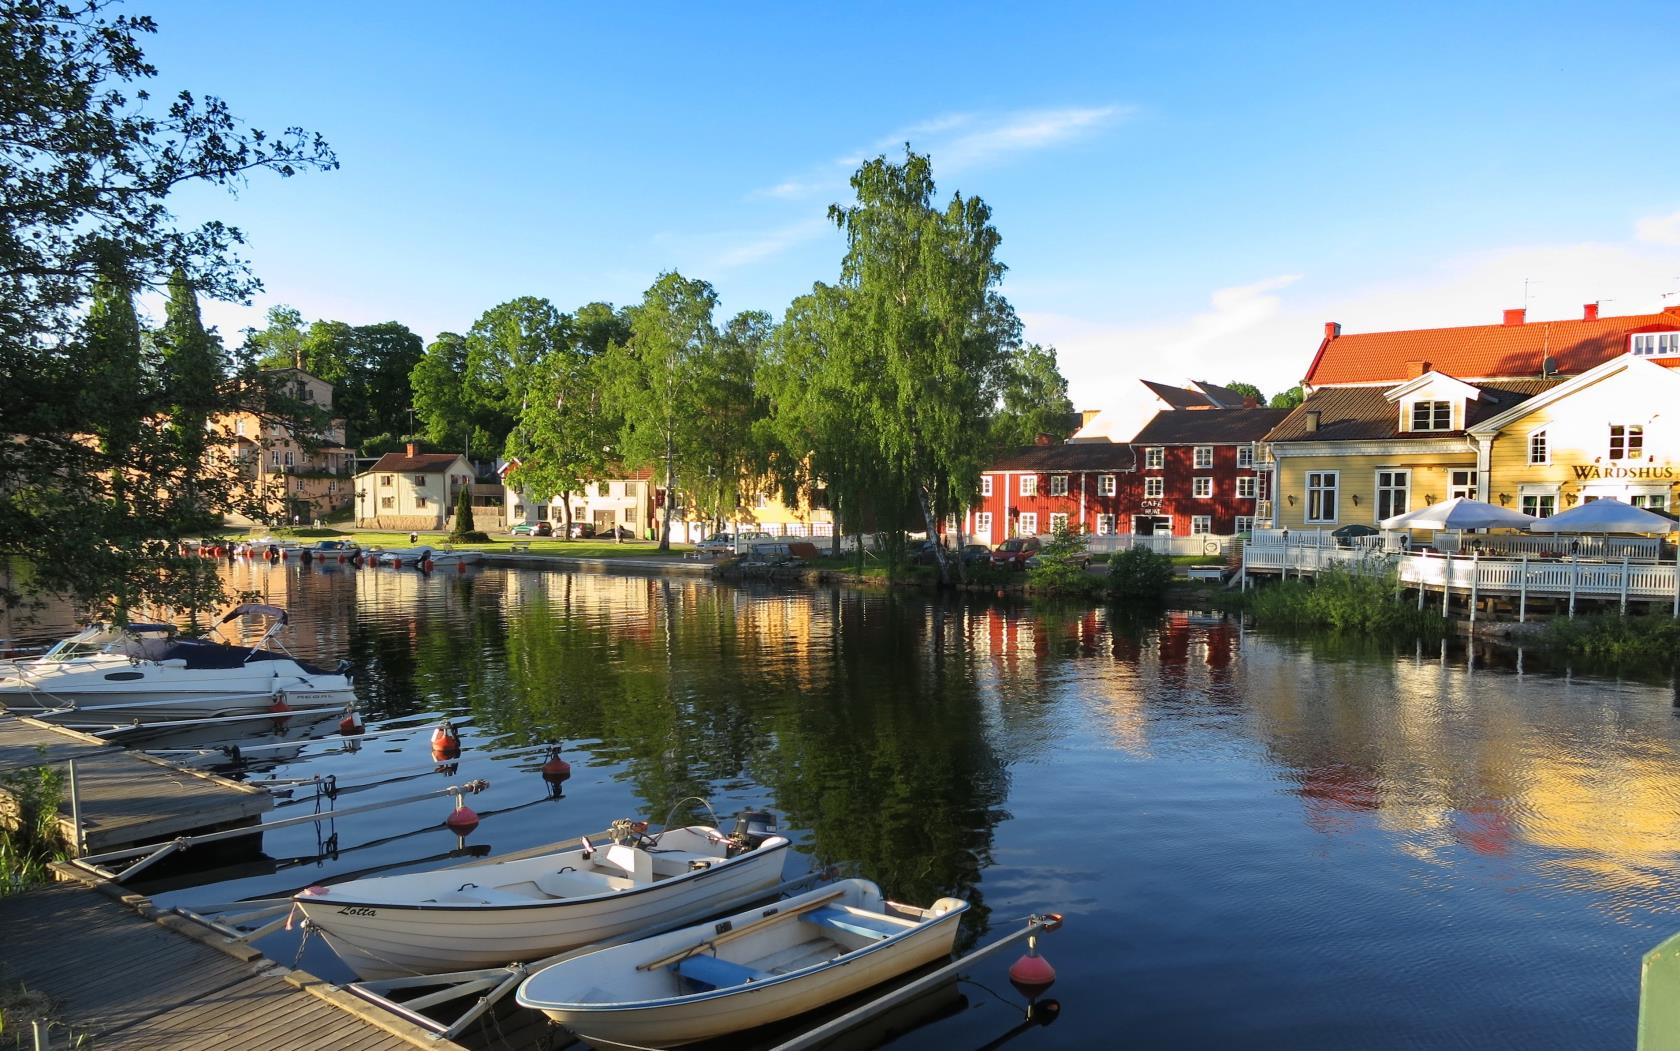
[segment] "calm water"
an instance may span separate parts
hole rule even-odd
[[[600,828],[619,815],[661,821],[679,797],[705,795],[723,816],[752,803],[773,808],[807,859],[848,860],[897,899],[923,903],[953,893],[977,903],[970,938],[1009,931],[1032,910],[1064,911],[1067,927],[1044,939],[1063,1013],[1053,1026],[1013,1035],[1015,1046],[1379,1048],[1448,1047],[1628,1048],[1634,1042],[1640,953],[1680,927],[1680,727],[1674,687],[1482,667],[1433,651],[1347,653],[1243,632],[1235,621],[1182,613],[1140,622],[1100,611],[1068,614],[908,595],[729,587],[701,580],[490,570],[458,575],[237,566],[231,582],[289,605],[299,655],[354,659],[369,727],[417,727],[347,755],[321,743],[251,779],[337,776],[341,808],[483,776],[492,787],[471,804],[489,815],[468,842],[509,851]],[[264,836],[269,862],[216,887],[165,894],[170,903],[273,894],[336,876],[447,853],[455,839],[437,826],[452,804],[438,799]],[[1010,950],[941,1005],[947,1013],[896,1041],[898,1047],[982,1048],[1010,1038],[1018,1017],[1005,976]],[[466,724],[459,771],[439,774],[427,751],[430,726],[445,712]],[[563,742],[575,776],[553,800],[536,770],[548,742]],[[334,979],[347,976],[328,951],[311,941],[301,963]],[[288,961],[296,944],[279,935],[262,947]]]

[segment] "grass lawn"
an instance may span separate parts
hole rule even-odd
[[[448,544],[446,532],[420,532],[418,544],[508,554],[512,544],[528,545],[530,554],[590,558],[638,557],[666,557],[676,559],[691,551],[692,544],[672,544],[669,552],[660,552],[656,541],[626,540],[621,543],[610,540],[569,540],[540,537],[513,537],[500,534],[487,543]],[[409,533],[340,530],[328,528],[300,528],[260,529],[250,530],[243,538],[253,539],[266,536],[304,540],[315,538],[337,538],[349,540],[363,547],[404,548],[411,546]]]

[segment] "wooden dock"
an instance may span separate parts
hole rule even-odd
[[[326,983],[263,958],[257,951],[180,917],[152,914],[145,898],[118,899],[119,887],[70,882],[0,899],[0,929],[7,931],[0,954],[0,993],[21,986],[51,1002],[52,1047],[89,1045],[105,1051],[213,1051],[234,1047],[258,1051],[390,1051],[415,1047],[455,1051],[464,1049]],[[11,1012],[5,1030],[26,1040],[30,1019]]]
[[[127,751],[100,738],[30,718],[0,717],[0,775],[47,763],[64,771],[67,760],[75,760],[84,853],[98,853],[149,842],[164,841],[185,833],[232,827],[254,822],[274,804],[267,790],[200,771],[189,770],[138,752]],[[68,778],[59,814],[64,843],[75,843]]]

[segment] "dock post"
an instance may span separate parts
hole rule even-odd
[[[1526,588],[1528,577],[1528,563],[1529,555],[1525,552],[1522,559],[1521,577],[1519,584],[1519,623],[1524,623],[1526,619]]]
[[[72,844],[74,855],[80,857],[84,852],[84,843],[76,760],[71,758],[68,762],[68,784],[71,808],[72,828],[74,842]]]
[[[1448,617],[1449,611],[1450,587],[1453,561],[1451,555],[1445,555],[1443,563],[1443,594],[1441,614],[1444,618]]]
[[[1477,605],[1479,598],[1479,551],[1472,555],[1472,581],[1471,581],[1469,618],[1473,633],[1477,617]]]
[[[1578,585],[1579,567],[1578,552],[1572,555],[1568,610],[1568,618],[1572,620],[1575,614],[1576,594]]]
[[[1629,566],[1629,556],[1625,553],[1622,568],[1620,594],[1620,615],[1625,616],[1627,603]]]

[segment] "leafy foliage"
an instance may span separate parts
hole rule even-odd
[[[1257,386],[1246,382],[1234,381],[1223,384],[1227,389],[1244,396],[1253,399],[1256,405],[1264,407],[1267,403],[1267,399]]]
[[[1555,618],[1547,623],[1541,638],[1543,644],[1573,656],[1584,657],[1619,665],[1673,665],[1680,653],[1680,620],[1664,614],[1631,615],[1597,614],[1568,619]]]
[[[1059,370],[1055,348],[1028,343],[1010,353],[1004,376],[1001,407],[993,422],[992,441],[994,448],[1000,449],[1031,444],[1039,434],[1047,434],[1055,441],[1064,440],[1077,428],[1078,418],[1068,394],[1068,383]]]
[[[458,489],[451,530],[449,535],[451,540],[461,540],[476,532],[472,507],[472,495],[470,485],[463,485]]]
[[[1296,580],[1284,581],[1259,588],[1251,594],[1247,607],[1261,626],[1325,629],[1339,632],[1438,637],[1446,632],[1447,622],[1432,606],[1419,611],[1412,603],[1395,600],[1395,574],[1327,567],[1310,582]]]
[[[1292,408],[1304,401],[1304,392],[1299,384],[1273,396],[1269,403],[1270,408]]]
[[[1102,588],[1102,580],[1085,571],[1087,563],[1086,540],[1082,533],[1070,530],[1065,525],[1058,528],[1050,539],[1043,544],[1033,566],[1028,569],[1028,583],[1034,591],[1051,594],[1072,595],[1086,595],[1098,593]]]
[[[1109,565],[1108,590],[1115,599],[1130,602],[1161,602],[1174,581],[1173,560],[1146,547],[1134,547],[1111,555]]]
[[[47,864],[63,855],[59,842],[58,813],[63,790],[61,774],[53,767],[40,765],[0,774],[0,787],[15,803],[18,821],[16,828],[0,828],[0,898],[49,881]]]

